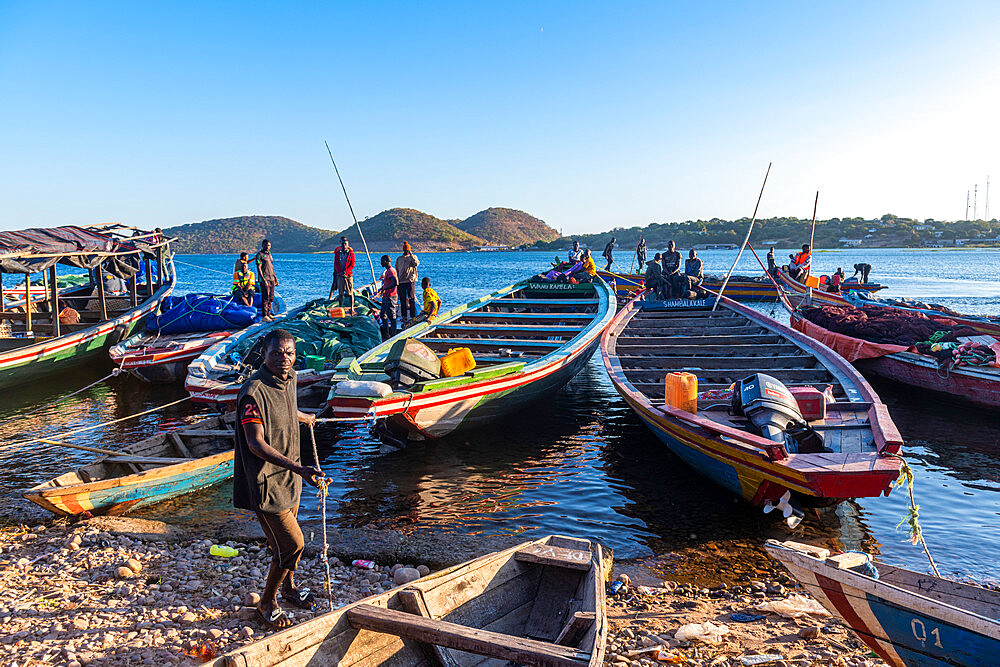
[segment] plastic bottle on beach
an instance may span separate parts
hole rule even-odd
[[[224,545],[212,545],[210,548],[210,555],[220,557],[228,558],[237,556],[239,552],[237,549]]]
[[[351,562],[353,566],[362,569],[366,569],[370,570],[375,568],[375,562],[370,560],[357,559]]]

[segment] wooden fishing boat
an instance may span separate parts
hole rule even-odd
[[[394,665],[400,667],[432,665],[464,666],[517,664],[550,667],[596,667],[602,663],[607,632],[605,609],[605,565],[602,547],[577,538],[549,536],[455,566],[292,626],[214,660],[213,667],[258,667],[304,665]]]
[[[779,297],[776,285],[765,276],[733,276],[726,285],[724,296],[739,301],[749,302],[754,301],[777,301]],[[626,302],[644,289],[644,274],[620,274],[598,271],[599,275],[609,282],[613,282],[619,302]],[[701,286],[706,289],[717,293],[725,280],[718,276],[706,276]],[[862,290],[867,291],[877,291],[885,287],[878,284],[861,284],[849,283],[842,287],[846,291]]]
[[[179,381],[185,378],[188,365],[214,344],[226,339],[239,331],[220,330],[216,331],[169,334],[162,334],[155,332],[143,331],[110,348],[109,355],[113,363],[121,369],[144,381],[152,383],[169,383]],[[272,306],[272,311],[276,316],[284,311],[284,302],[277,295]]]
[[[158,232],[144,232],[119,225],[87,226],[0,232],[0,281],[4,273],[18,273],[29,276],[41,273],[47,286],[47,298],[25,309],[22,304],[32,296],[25,292],[20,309],[10,309],[6,304],[6,291],[0,282],[0,389],[27,383],[51,373],[90,361],[105,354],[108,347],[125,339],[174,287],[175,278],[168,240]],[[58,264],[91,269],[91,280],[82,286],[59,289]],[[121,277],[125,288],[120,295],[105,293],[105,272]],[[77,311],[80,321],[61,321],[60,314],[67,308]]]
[[[118,453],[111,453],[93,463],[22,492],[24,497],[44,508],[59,515],[74,515],[83,513],[117,515],[207,487],[229,479],[233,475],[234,415],[212,417],[188,426],[160,433],[125,447]]]
[[[768,540],[765,547],[769,554],[781,562],[815,599],[852,629],[860,640],[889,665],[896,667],[985,667],[998,665],[1000,655],[1000,592],[944,579],[880,563],[874,566],[866,554],[850,553],[831,556],[829,550],[796,543]]]
[[[813,303],[820,305],[849,305],[850,303],[845,295],[851,293],[866,292],[873,293],[886,287],[879,284],[845,283],[841,285],[842,293],[833,293],[825,291],[822,287],[812,289],[811,299]],[[810,298],[809,287],[803,283],[793,278],[780,267],[775,273],[776,280],[782,287],[793,304],[797,306]]]
[[[336,419],[379,419],[385,437],[396,445],[407,439],[440,438],[458,429],[488,423],[559,389],[580,371],[596,349],[601,333],[614,316],[616,305],[611,289],[603,280],[581,284],[537,282],[533,278],[496,291],[407,330],[367,352],[334,376],[328,404]],[[470,349],[475,359],[475,368],[459,376],[434,379],[408,386],[397,386],[387,396],[344,396],[342,381],[387,381],[383,373],[388,353],[397,340],[414,337],[440,355],[460,346]]]
[[[887,495],[898,474],[899,461],[886,455],[897,453],[903,443],[883,403],[855,369],[827,347],[738,302],[723,297],[716,312],[711,310],[713,300],[647,301],[648,291],[632,301],[618,314],[601,340],[603,362],[617,391],[657,437],[680,458],[709,479],[758,506],[779,506],[783,497],[795,504],[830,504],[848,498]],[[755,373],[763,373],[788,387],[812,386],[826,394],[825,417],[807,422],[822,438],[821,447],[796,446],[756,434],[750,420],[730,414],[730,398],[723,393]],[[665,376],[673,371],[696,374],[699,393],[696,413],[665,404]]]
[[[337,306],[337,300],[315,299],[268,322],[261,322],[211,345],[188,366],[185,387],[194,401],[223,404],[233,404],[243,383],[262,363],[262,356],[253,353],[253,345],[270,330],[282,328],[287,329],[301,342],[299,332],[304,322],[313,321],[318,328],[339,329],[333,333],[320,330],[312,332],[317,338],[324,337],[334,344],[339,336],[348,348],[342,355],[352,358],[373,346],[380,340],[379,329],[369,315],[376,308],[367,298],[356,296],[356,311],[362,315],[350,317],[318,317],[317,315]],[[296,377],[301,402],[321,383],[328,381],[335,373],[334,363],[326,363],[322,369],[304,367],[304,359],[298,359]],[[321,404],[326,393],[325,388],[317,399]],[[240,350],[247,355],[245,359]]]
[[[917,352],[915,348],[902,345],[875,343],[832,331],[806,319],[799,311],[791,315],[791,325],[795,329],[831,348],[847,360],[854,363],[862,372],[919,388],[940,393],[978,405],[1000,409],[1000,367],[957,365],[944,367],[937,358]]]

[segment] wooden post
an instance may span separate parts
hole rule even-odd
[[[30,274],[25,274],[25,292],[26,332],[30,332],[32,329],[31,302],[30,297]]]
[[[144,259],[145,277],[146,277],[147,297],[151,297],[153,293],[153,288],[151,266],[151,261],[148,257]]]
[[[100,305],[101,321],[107,321],[108,317],[105,292],[105,286],[103,278],[104,276],[103,267],[98,264],[96,275],[97,276]]]
[[[6,297],[4,292],[3,281],[3,273],[0,269],[0,312],[5,312],[5,303]]]
[[[53,335],[57,337],[61,335],[61,325],[59,319],[59,315],[60,311],[58,298],[57,275],[56,265],[54,263],[49,269],[49,281],[51,289],[51,308],[53,328]]]

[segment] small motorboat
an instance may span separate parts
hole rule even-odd
[[[780,561],[816,600],[853,630],[860,640],[889,665],[896,667],[985,667],[998,665],[1000,657],[1000,592],[883,564],[873,564],[868,554],[851,552],[832,556],[829,550],[799,543],[768,540],[764,547],[771,556]]]
[[[887,495],[899,473],[900,462],[890,455],[897,453],[903,442],[884,405],[866,380],[848,363],[824,345],[734,300],[722,298],[713,312],[713,299],[656,301],[646,292],[633,299],[615,318],[600,342],[604,363],[615,388],[648,427],[676,455],[706,477],[757,506],[780,509],[792,523],[797,504],[827,505],[851,498]]]
[[[596,349],[601,333],[614,316],[616,304],[612,290],[603,280],[579,284],[541,281],[529,279],[496,291],[408,329],[355,359],[346,361],[332,378],[328,404],[335,418],[362,420],[376,418],[382,439],[400,446],[408,440],[440,438],[459,429],[491,422],[559,389],[582,369]],[[431,368],[409,379],[391,378],[385,372],[394,361],[389,355],[407,340],[416,340]],[[438,372],[438,357],[456,349],[466,349],[473,363],[469,370],[454,375]]]
[[[394,665],[400,667],[439,665],[515,664],[544,667],[595,667],[602,664],[606,639],[605,592],[606,573],[602,546],[583,539],[549,536],[461,564],[297,624],[220,657],[211,663],[214,667],[261,667],[303,665]]]
[[[181,380],[185,377],[188,365],[211,346],[246,328],[249,323],[244,318],[234,330],[232,317],[227,320],[224,309],[231,301],[231,295],[188,295],[181,297],[168,297],[157,311],[147,318],[145,330],[111,348],[108,353],[116,366],[142,380],[153,383],[168,383]],[[171,327],[166,332],[158,326],[151,326],[152,322],[160,320],[169,312],[186,308],[204,308],[208,314],[193,322]],[[277,316],[285,311],[284,301],[276,294],[271,311]],[[259,307],[260,293],[255,293],[255,306]],[[260,322],[260,317],[257,313],[255,320]],[[192,297],[198,297],[192,305]]]
[[[220,483],[232,477],[235,436],[234,431],[235,416],[231,413],[226,416],[208,418],[191,425],[160,433],[122,448],[121,452],[109,453],[93,463],[26,490],[22,496],[57,515],[75,515],[83,513],[117,515]]]

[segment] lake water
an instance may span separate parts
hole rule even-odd
[[[575,380],[542,403],[492,426],[385,456],[363,427],[317,429],[322,466],[334,478],[329,506],[333,521],[345,526],[367,525],[410,531],[432,528],[470,534],[544,534],[558,532],[590,536],[614,547],[617,557],[639,558],[668,553],[698,553],[721,546],[755,551],[766,537],[797,537],[878,551],[885,561],[925,570],[925,556],[896,529],[909,503],[902,488],[885,498],[863,499],[808,518],[795,534],[711,485],[667,452],[623,404],[606,377],[598,354]],[[917,475],[915,490],[925,537],[943,573],[983,580],[1000,580],[1000,428],[998,414],[971,408],[910,388],[874,383],[907,442],[905,454]],[[17,517],[34,510],[14,492],[92,460],[85,452],[17,442],[130,415],[184,397],[182,386],[149,386],[121,376],[69,397],[65,395],[108,374],[111,363],[54,378],[44,386],[7,391],[0,404],[0,492],[6,499],[4,514]],[[823,274],[864,260],[875,266],[871,279],[891,286],[880,294],[933,300],[967,313],[1000,314],[1000,250],[929,251],[856,249],[816,252],[813,266]],[[552,252],[421,254],[420,276],[429,275],[447,307],[458,305],[545,267]],[[279,291],[291,307],[328,292],[332,259],[329,255],[276,255]],[[70,442],[115,448],[183,418],[210,412],[209,408],[184,403],[164,411],[67,437]],[[230,486],[225,484],[143,512],[143,516],[178,522],[230,516]],[[181,256],[177,258],[178,292],[228,290],[234,256]],[[736,251],[703,251],[707,273],[722,273],[730,266]],[[314,495],[303,494],[303,520],[319,518]],[[742,258],[736,272],[762,273],[750,254]],[[369,267],[361,255],[355,281],[360,284]],[[758,308],[781,318],[784,312],[772,304]]]

